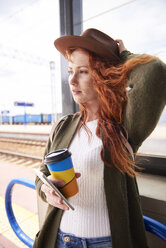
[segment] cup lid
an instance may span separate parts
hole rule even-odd
[[[44,163],[46,164],[50,164],[54,163],[59,162],[69,157],[70,155],[71,157],[71,152],[69,152],[67,148],[63,148],[63,149],[56,150],[47,154],[44,159]]]

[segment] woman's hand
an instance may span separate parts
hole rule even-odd
[[[125,50],[127,50],[124,45],[123,41],[119,39],[117,39],[114,41],[118,44],[119,52],[120,53],[121,53]]]
[[[64,204],[63,201],[56,193],[52,188],[45,184],[44,183],[41,187],[41,189],[44,193],[46,195],[46,199],[49,204],[55,207],[59,208],[63,210],[69,210],[69,207]],[[48,176],[48,178],[58,189],[58,187],[62,187],[64,186],[64,182],[63,181],[54,179],[50,176]],[[82,175],[79,173],[75,173],[76,178],[78,178]]]

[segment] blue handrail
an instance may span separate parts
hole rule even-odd
[[[16,178],[12,180],[11,180],[7,187],[5,197],[5,205],[8,218],[11,226],[13,230],[19,239],[25,244],[29,247],[32,248],[34,241],[24,233],[18,224],[14,215],[12,207],[12,200],[11,202],[12,196],[12,189],[15,184],[20,184],[24,185],[33,189],[35,189],[35,184],[33,180],[24,178]],[[143,216],[144,221],[146,230],[149,232],[153,233],[153,234],[161,239],[166,242],[166,225],[165,225],[158,221],[146,216]]]
[[[143,216],[144,221],[146,230],[152,233],[161,239],[166,242],[166,225],[165,225],[158,221],[146,216]]]
[[[35,189],[35,184],[33,180],[24,178],[16,178],[12,180],[11,180],[7,187],[5,195],[5,206],[8,219],[11,226],[13,230],[19,239],[26,245],[31,248],[32,248],[34,241],[23,232],[18,223],[14,215],[14,213],[12,207],[12,189],[15,184],[20,184],[24,185],[33,189]]]

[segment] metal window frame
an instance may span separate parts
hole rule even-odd
[[[142,168],[141,172],[144,173],[151,174],[155,175],[166,176],[166,156],[155,155],[153,154],[137,154],[136,159],[136,164],[141,168]]]
[[[82,0],[59,0],[60,14],[60,34],[61,36],[68,35],[80,35],[82,31]],[[67,64],[67,62],[65,58],[61,55],[61,71],[62,91],[62,115],[64,115],[77,112],[79,109],[78,105],[73,101],[70,91],[68,83]]]

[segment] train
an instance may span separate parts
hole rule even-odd
[[[10,116],[8,115],[4,116],[6,115],[1,115],[0,122],[2,124],[32,124],[30,123],[35,124],[51,124],[52,122],[52,114],[39,114],[35,115],[31,114],[28,114],[24,115],[18,115]]]
[[[27,114],[25,115],[16,115],[12,116],[6,115],[1,115],[0,118],[0,124],[26,124],[30,123],[35,124],[51,124],[53,119],[52,118],[52,114],[37,114],[35,115],[31,114]],[[159,121],[159,125],[166,124],[166,106],[161,116]],[[57,119],[63,115],[60,113],[57,114]]]

